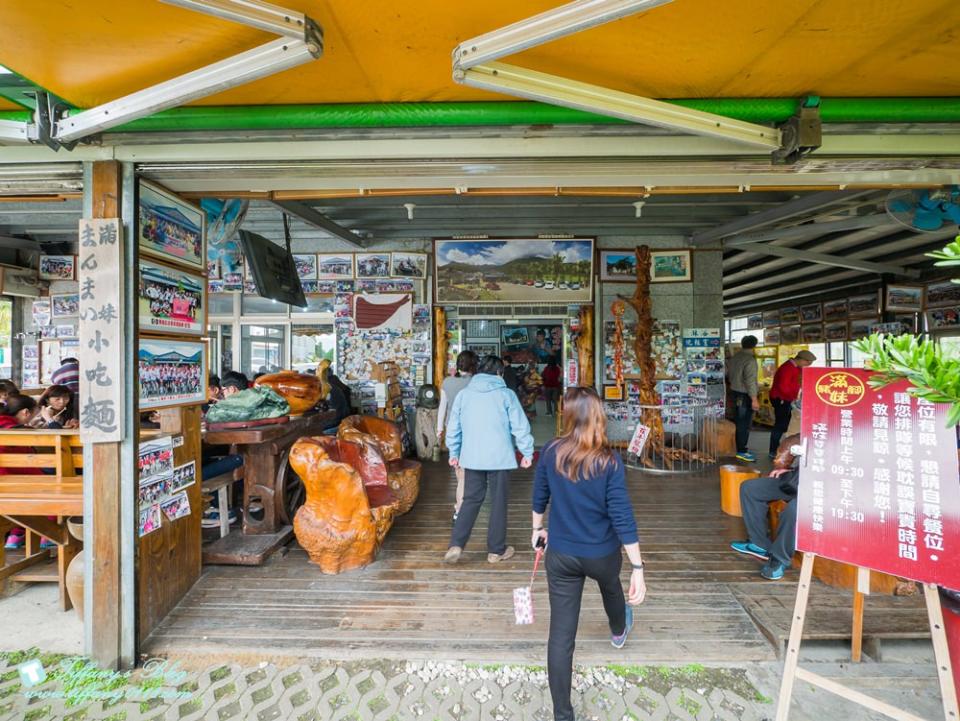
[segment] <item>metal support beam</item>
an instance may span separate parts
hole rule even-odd
[[[665,4],[672,0],[577,0],[465,41],[453,51],[454,69],[469,67],[499,59],[568,35]]]
[[[738,233],[744,233],[801,215],[809,214],[874,193],[876,190],[857,190],[855,191],[824,191],[805,195],[774,208],[738,219],[709,230],[696,233],[690,238],[690,244],[694,246],[709,244]]]
[[[341,226],[322,213],[304,203],[297,201],[272,201],[277,207],[307,223],[347,242],[359,248],[366,248],[367,240],[348,229]]]
[[[789,247],[764,244],[754,244],[740,249],[744,252],[775,256],[818,264],[878,274],[888,274],[915,279],[920,277],[920,271],[891,264],[875,262],[799,249]]]
[[[26,144],[30,142],[28,131],[29,126],[27,122],[0,120],[0,144],[4,145],[11,144]]]
[[[453,51],[453,78],[458,83],[556,105],[700,135],[731,140],[765,152],[772,152],[781,149],[783,137],[780,129],[734,120],[723,116],[684,108],[676,105],[501,63],[496,60],[553,40],[661,5],[670,0],[575,0],[564,5],[461,43]]]
[[[809,240],[833,233],[886,226],[899,227],[887,214],[874,214],[863,216],[857,216],[842,220],[807,224],[749,234],[739,235],[724,242],[724,248],[730,248],[749,245],[755,243],[773,240],[792,241]]]
[[[301,13],[258,0],[160,0],[162,2],[246,25],[279,35],[294,38],[303,38],[308,19]]]
[[[700,135],[734,141],[769,153],[781,146],[781,134],[778,129],[737,120],[635,95],[502,63],[493,62],[457,71],[454,77],[463,84],[538,101],[619,118],[630,121]]]

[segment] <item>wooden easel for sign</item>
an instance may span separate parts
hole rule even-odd
[[[778,702],[776,721],[787,721],[795,679],[799,679],[899,721],[924,721],[920,717],[847,687],[833,680],[798,667],[799,653],[816,554],[804,552],[795,607],[786,654],[785,664]],[[944,709],[944,716],[947,721],[959,721],[960,717],[937,587],[932,584],[923,584],[924,593]],[[854,603],[853,653],[859,657],[858,637],[862,637],[863,599],[864,592],[869,593],[869,569],[858,568],[858,581]]]

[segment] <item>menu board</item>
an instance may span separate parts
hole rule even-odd
[[[807,449],[801,461],[798,501],[797,548],[839,561],[926,583],[960,589],[960,486],[958,482],[957,429],[946,425],[949,404],[934,404],[907,394],[908,383],[904,380],[876,391],[867,384],[872,372],[859,369],[803,368],[802,435]]]

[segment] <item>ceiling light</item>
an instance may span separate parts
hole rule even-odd
[[[404,203],[403,206],[406,209],[408,222],[414,220],[414,211],[417,205],[413,203]]]
[[[635,217],[639,219],[642,215],[642,208],[646,205],[645,201],[637,201],[632,204],[635,209]]]

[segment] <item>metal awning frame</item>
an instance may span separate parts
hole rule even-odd
[[[32,122],[0,121],[0,144],[42,143],[54,149],[71,149],[78,140],[149,115],[187,103],[317,59],[323,53],[323,36],[321,27],[308,16],[259,0],[160,0],[166,3],[242,24],[276,34],[281,37],[260,46],[90,109],[74,112],[58,101],[40,96]]]
[[[690,109],[656,100],[494,61],[518,52],[664,4],[672,0],[575,0],[564,5],[463,42],[453,50],[453,78],[459,83],[506,94],[684,132],[733,141],[756,150],[773,153],[780,150],[784,140],[780,129],[735,120],[723,116]]]

